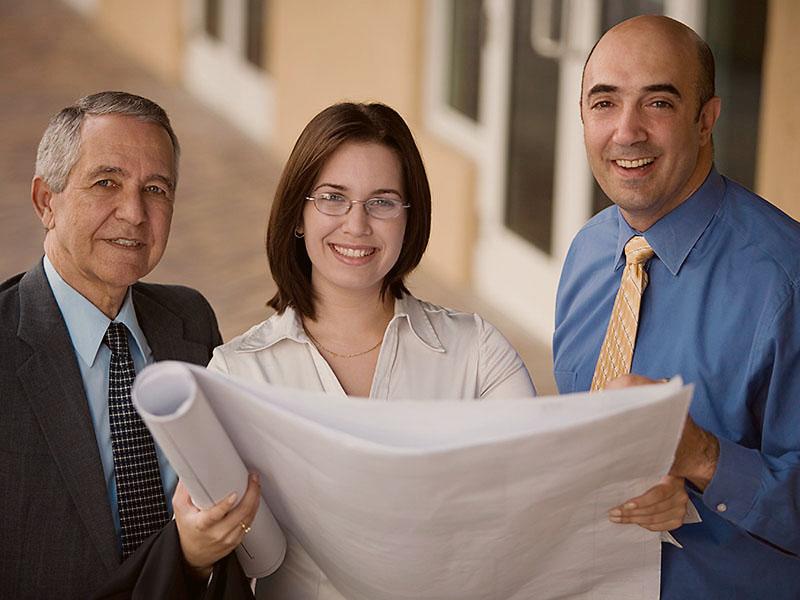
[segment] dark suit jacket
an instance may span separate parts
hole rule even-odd
[[[0,521],[0,598],[86,598],[119,572],[120,559],[102,466],[77,360],[64,322],[40,263],[34,269],[0,284]],[[140,325],[157,360],[180,360],[202,365],[209,361],[213,348],[221,342],[216,319],[208,302],[196,291],[183,287],[138,283],[133,286],[132,299]]]

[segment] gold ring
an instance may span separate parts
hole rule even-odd
[[[251,530],[251,527],[247,525],[243,522],[240,522],[240,525],[244,533],[244,534],[248,534]]]

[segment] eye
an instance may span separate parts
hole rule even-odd
[[[100,187],[107,188],[115,186],[116,184],[113,180],[107,179],[103,179],[98,181],[93,185]]]
[[[611,107],[612,105],[611,101],[607,100],[601,100],[593,103],[590,107],[592,109],[606,109]]]
[[[316,197],[320,200],[333,204],[342,204],[346,203],[346,199],[343,195],[335,193],[321,193]]]
[[[672,108],[672,104],[669,102],[665,100],[656,100],[650,103],[654,108],[661,109]]]
[[[367,204],[372,207],[379,208],[393,208],[396,204],[400,204],[397,200],[390,198],[377,197],[372,199],[368,200]]]
[[[145,186],[144,190],[148,193],[162,195],[167,195],[167,191],[161,187],[157,185],[152,184]]]

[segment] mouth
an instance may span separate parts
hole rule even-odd
[[[329,245],[333,250],[336,253],[341,256],[348,258],[362,258],[373,255],[378,249],[374,247],[349,247],[331,243]]]
[[[138,240],[126,238],[113,238],[105,240],[112,245],[123,248],[130,249],[136,249],[144,246],[144,244]]]
[[[625,169],[640,169],[645,167],[651,164],[655,161],[655,157],[643,157],[645,158],[631,159],[616,159],[612,161],[619,167]]]

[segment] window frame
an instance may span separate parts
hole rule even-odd
[[[266,147],[274,137],[276,124],[275,111],[275,82],[266,69],[259,68],[248,60],[246,54],[246,6],[244,0],[221,0],[219,5],[220,15],[220,39],[216,39],[205,32],[205,0],[184,0],[185,5],[187,40],[183,72],[185,82],[189,90],[219,112],[253,141]],[[239,90],[236,94],[229,94],[230,89]],[[270,40],[265,35],[263,43],[268,44]]]

